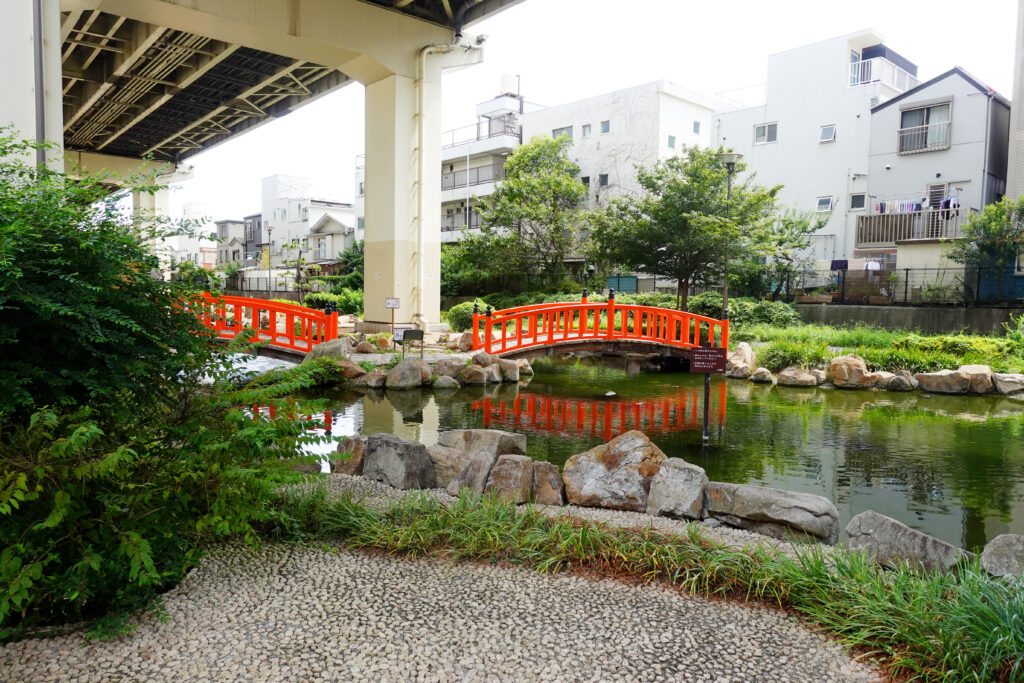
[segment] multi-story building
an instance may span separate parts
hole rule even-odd
[[[918,86],[917,66],[885,45],[880,35],[869,29],[769,56],[764,104],[715,114],[714,143],[744,154],[744,160],[760,185],[783,185],[779,202],[786,207],[819,213],[827,221],[814,237],[811,258],[827,260],[853,257],[856,244],[856,217],[862,215],[868,205],[869,159],[872,109]]]
[[[216,221],[217,247],[216,266],[222,266],[232,262],[237,263],[241,266],[257,264],[253,263],[246,263],[245,240],[245,226],[244,221],[230,219]]]
[[[1003,196],[1006,186],[1010,117],[1010,102],[959,67],[954,68],[872,109],[867,190],[850,210],[857,225],[853,256],[889,263],[898,268],[935,268],[952,265],[944,257],[947,241],[961,237],[961,228],[970,215]]]

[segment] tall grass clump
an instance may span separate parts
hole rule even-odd
[[[347,496],[328,499],[315,492],[293,490],[279,502],[296,522],[291,532],[306,538],[332,539],[351,547],[402,555],[517,564],[541,572],[580,570],[647,582],[664,582],[690,594],[764,602],[792,608],[846,644],[876,656],[893,676],[928,681],[1024,681],[1024,583],[989,579],[976,559],[966,562],[954,573],[922,573],[906,564],[887,570],[861,554],[812,546],[797,546],[793,557],[763,545],[735,550],[708,539],[695,524],[683,535],[667,534],[650,529],[625,529],[568,517],[550,518],[531,505],[519,509],[492,496],[480,497],[464,493],[457,502],[447,506],[424,494],[411,494],[379,512]]]
[[[821,342],[808,342],[800,343],[781,340],[771,342],[757,351],[758,359],[763,366],[774,372],[793,366],[806,368],[822,366],[827,364],[832,356],[825,344]]]

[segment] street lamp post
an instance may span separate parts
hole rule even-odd
[[[736,164],[742,160],[742,154],[733,152],[722,152],[718,154],[718,159],[725,164],[727,171],[727,219],[731,219],[731,186]],[[727,233],[725,251],[722,320],[729,320],[728,296],[729,276],[729,257],[731,238],[731,233]]]
[[[271,275],[272,265],[272,248],[271,235],[273,227],[269,223],[266,227],[267,233],[267,244],[268,266],[268,285],[267,289],[268,293],[272,290],[271,285],[272,273]]]

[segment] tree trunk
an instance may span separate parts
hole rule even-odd
[[[678,310],[687,310],[688,302],[689,279],[679,279],[677,287],[677,296],[679,300]]]

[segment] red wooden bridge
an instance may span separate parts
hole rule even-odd
[[[200,314],[203,323],[221,338],[231,339],[245,330],[256,330],[253,341],[266,341],[272,346],[290,351],[307,352],[315,345],[338,337],[338,312],[324,312],[298,305],[245,297],[225,296],[215,297],[207,292],[203,297],[205,303]]]
[[[617,305],[613,296],[605,303],[589,303],[585,295],[579,303],[538,304],[492,311],[489,306],[484,314],[474,309],[473,327],[474,335],[473,348],[506,357],[523,357],[548,353],[561,346],[565,351],[599,349],[610,344],[641,351],[662,350],[687,351],[693,347],[712,346],[727,348],[729,322],[678,310],[638,305]]]
[[[624,432],[635,429],[650,435],[702,429],[701,391],[696,387],[681,387],[665,395],[643,400],[621,399],[582,399],[544,395],[522,392],[512,400],[499,400],[488,397],[473,402],[472,410],[483,413],[483,425],[486,429],[497,423],[517,430],[571,436],[598,436],[607,441]],[[713,395],[712,424],[724,425],[726,416],[726,383],[719,383]]]

